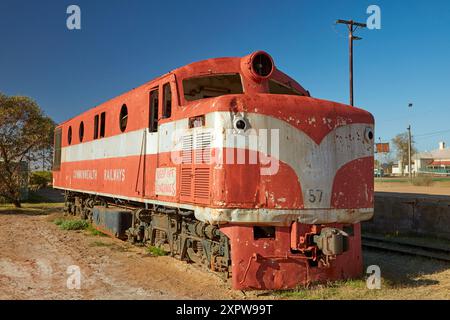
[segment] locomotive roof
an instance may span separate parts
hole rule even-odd
[[[172,74],[174,74],[179,85],[181,80],[188,78],[205,75],[212,74],[241,73],[240,64],[243,58],[244,57],[220,57],[218,58],[212,58],[191,63],[175,69],[150,80],[143,84],[130,90],[124,92],[93,107],[91,107],[84,111],[58,124],[60,126],[87,112],[100,107],[106,103],[116,100],[122,100],[123,97],[135,91],[151,86],[155,82]],[[273,75],[284,79],[295,87],[300,91],[309,94],[309,92],[302,87],[299,83],[289,76],[275,67]]]

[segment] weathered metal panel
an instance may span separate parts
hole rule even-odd
[[[97,206],[93,208],[93,223],[94,227],[101,231],[105,233],[121,239],[126,239],[126,230],[131,227],[132,221],[132,212],[129,210],[120,209],[116,208],[106,208]]]
[[[220,229],[230,238],[232,259],[232,272],[233,276],[232,283],[234,289],[266,289],[275,290],[291,288],[316,282],[322,282],[359,277],[362,272],[363,264],[361,252],[360,231],[360,224],[354,224],[354,235],[350,236],[348,250],[342,254],[336,256],[336,259],[332,261],[332,266],[327,268],[319,268],[310,264],[304,255],[291,253],[291,227],[276,227],[275,238],[263,238],[255,240],[252,226],[227,226]],[[342,228],[342,224],[336,226]]]

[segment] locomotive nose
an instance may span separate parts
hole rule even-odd
[[[251,97],[230,98],[230,105],[240,107],[241,112],[231,116],[227,113],[224,117],[229,118],[225,127],[234,129],[231,136],[226,138],[225,144],[229,147],[234,147],[235,139],[234,135],[241,135],[246,144],[244,148],[258,152],[261,158],[260,171],[254,174],[259,175],[261,181],[272,181],[264,185],[264,190],[273,197],[263,195],[263,182],[248,194],[261,206],[270,206],[280,208],[328,209],[339,208],[371,208],[373,200],[372,194],[373,186],[373,144],[374,136],[372,115],[364,110],[328,101],[303,96],[263,94]],[[235,177],[236,181],[247,181],[255,180],[253,176],[240,175]],[[237,192],[236,203],[243,201]],[[296,184],[286,187],[292,181]],[[329,211],[323,211],[325,217]],[[252,142],[251,138],[259,143]]]

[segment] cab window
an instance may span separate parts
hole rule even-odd
[[[169,83],[166,83],[163,87],[163,117],[164,119],[169,118],[171,117],[172,103],[172,99],[171,88]]]
[[[243,88],[240,74],[224,74],[218,75],[212,75],[183,79],[183,88],[185,100],[190,101],[220,96],[230,94],[243,94]]]
[[[149,131],[152,132],[157,132],[158,128],[158,114],[159,94],[159,90],[157,89],[150,92],[150,110],[149,127]]]

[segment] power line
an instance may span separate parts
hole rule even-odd
[[[448,130],[444,130],[432,132],[422,134],[414,135],[414,137],[420,137],[436,135],[444,133],[450,132],[450,129],[446,129]]]

